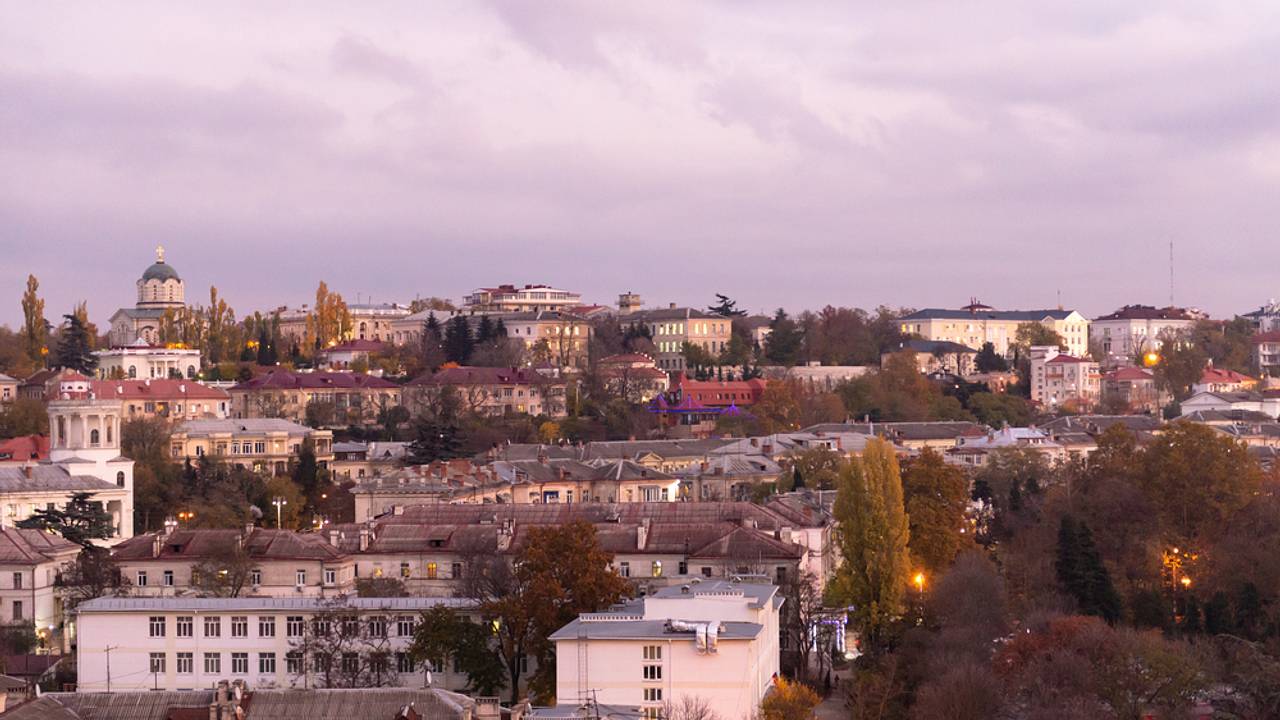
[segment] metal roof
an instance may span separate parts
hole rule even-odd
[[[365,611],[419,611],[441,606],[457,609],[467,609],[475,607],[479,601],[467,598],[414,597],[406,598],[346,598],[338,600],[314,598],[123,598],[106,597],[89,600],[77,606],[77,612],[127,612],[150,611],[176,612],[259,611],[315,611],[336,608],[346,608]]]

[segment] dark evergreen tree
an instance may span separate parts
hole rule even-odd
[[[981,347],[975,358],[975,365],[978,372],[986,373],[989,372],[1008,372],[1009,366],[1005,358],[996,352],[993,343],[987,341]]]
[[[722,294],[716,293],[717,302],[708,308],[709,313],[723,317],[741,317],[746,315],[746,312],[736,308],[736,302]]]
[[[466,365],[470,359],[475,344],[467,318],[462,315],[456,315],[449,322],[445,330],[443,345],[444,353],[447,361],[454,362],[460,365]]]
[[[1097,549],[1089,527],[1068,515],[1063,517],[1060,524],[1055,569],[1059,584],[1064,591],[1075,599],[1081,613],[1100,617],[1112,624],[1120,619],[1121,601]]]
[[[101,502],[92,499],[93,493],[80,492],[74,494],[62,508],[39,508],[29,517],[16,523],[17,527],[27,529],[37,529],[55,533],[67,540],[84,548],[93,547],[93,541],[108,539],[114,532],[111,515],[103,509]]]
[[[414,440],[410,442],[405,462],[409,465],[424,465],[440,460],[448,460],[464,456],[459,428],[453,425],[436,422],[426,418],[420,418],[414,424]]]
[[[474,344],[479,345],[487,342],[494,337],[494,330],[493,323],[487,315],[482,315],[477,327]]]
[[[800,490],[805,488],[805,482],[801,471],[799,467],[795,467],[793,470],[793,490]]]
[[[779,307],[770,323],[770,332],[765,341],[764,353],[766,358],[779,365],[792,366],[799,364],[802,358],[804,331],[783,309]]]
[[[54,366],[74,371],[87,375],[92,375],[98,364],[98,360],[92,353],[92,342],[87,329],[78,317],[72,314],[64,315],[66,324],[61,331],[54,358]]]
[[[505,339],[508,334],[503,319],[499,318],[494,325],[493,336],[498,339]]]

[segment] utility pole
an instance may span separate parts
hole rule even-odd
[[[111,651],[118,648],[120,646],[106,646],[105,650],[106,656],[106,669],[107,677],[106,682],[107,684],[106,689],[109,694],[111,691],[111,674],[110,655]]]

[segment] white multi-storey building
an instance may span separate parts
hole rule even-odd
[[[451,598],[347,598],[342,600],[258,598],[98,598],[78,605],[76,612],[78,691],[180,690],[210,687],[220,680],[243,679],[256,688],[307,688],[380,685],[425,686],[429,669],[433,686],[459,690],[466,686],[466,677],[443,666],[429,668],[414,662],[408,653],[417,619],[424,610],[443,605],[464,613],[474,607],[474,601]]]
[[[508,313],[568,310],[581,304],[581,295],[542,284],[529,284],[522,287],[506,284],[495,287],[481,288],[464,297],[463,312],[468,314],[485,313]]]
[[[1015,342],[1019,325],[1038,323],[1058,333],[1068,353],[1079,356],[1087,355],[1089,338],[1089,321],[1077,311],[1061,309],[1018,311],[998,311],[973,299],[968,306],[958,309],[926,308],[904,316],[900,321],[900,331],[905,335],[917,335],[925,340],[954,342],[979,350],[989,341],[997,353],[1007,355]]]
[[[1162,337],[1190,331],[1198,321],[1208,318],[1200,310],[1175,307],[1158,308],[1140,305],[1130,305],[1122,308],[1111,314],[1094,319],[1089,326],[1089,338],[1091,344],[1099,347],[1108,357],[1131,359],[1143,353],[1159,350],[1163,343]]]
[[[98,359],[97,375],[99,379],[159,379],[175,377],[195,379],[201,369],[201,352],[195,349],[178,347],[155,346],[142,339],[138,339],[128,345],[111,348],[93,353]]]
[[[1100,399],[1102,378],[1099,362],[1063,353],[1056,347],[1046,346],[1032,346],[1030,350],[1031,400],[1051,409],[1067,403],[1075,404],[1078,409],[1089,409]]]
[[[582,615],[550,636],[556,644],[556,697],[561,706],[589,703],[637,708],[644,717],[659,718],[665,702],[679,705],[685,696],[703,701],[721,718],[752,718],[780,668],[779,610],[784,600],[773,585],[720,581],[694,582],[666,588],[615,611]]]

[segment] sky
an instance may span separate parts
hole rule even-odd
[[[0,2],[0,323],[20,324],[19,298],[28,272],[37,275],[52,318],[84,299],[97,323],[135,300],[135,281],[162,243],[196,303],[215,285],[239,313],[307,302],[321,279],[349,300],[408,301],[419,295],[458,298],[477,286],[546,283],[581,292],[585,301],[612,304],[621,291],[636,291],[650,304],[708,305],[720,291],[751,311],[849,306],[960,307],[972,296],[1003,310],[1069,306],[1095,317],[1127,303],[1167,304],[1170,297],[1169,243],[1174,243],[1173,299],[1225,317],[1280,295],[1280,3],[1125,0],[939,2],[605,2],[578,0],[384,2]]]

